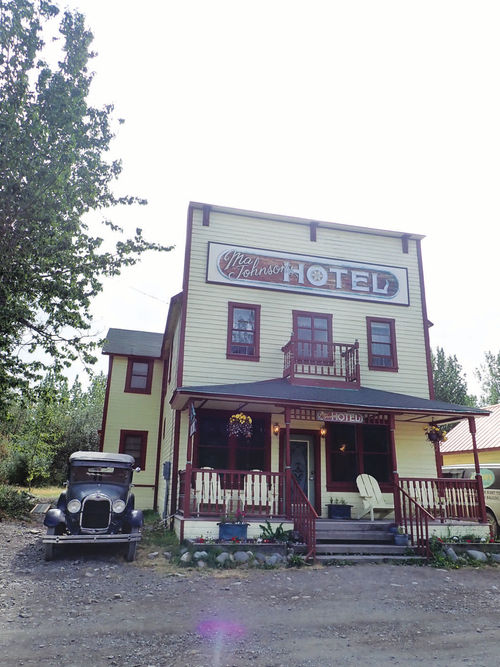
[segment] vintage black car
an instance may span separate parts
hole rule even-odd
[[[134,459],[131,455],[101,452],[80,451],[72,454],[69,460],[69,477],[66,490],[59,497],[56,508],[49,509],[43,522],[47,527],[47,532],[43,539],[45,546],[45,560],[51,560],[54,556],[55,547],[70,543],[118,543],[126,545],[126,560],[131,561],[135,560],[137,543],[141,538],[143,519],[142,511],[134,509],[134,496],[131,492],[133,471],[140,471],[134,467]]]

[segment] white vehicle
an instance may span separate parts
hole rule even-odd
[[[496,538],[499,534],[500,512],[500,464],[494,463],[486,464],[480,466],[480,473],[482,477],[484,491],[487,516],[492,532],[492,536]],[[442,471],[443,477],[457,479],[474,479],[476,475],[474,464],[455,465],[443,466]]]

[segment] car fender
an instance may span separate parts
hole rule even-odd
[[[142,528],[143,522],[143,514],[142,510],[133,510],[130,514],[130,523],[132,528]]]
[[[60,509],[49,509],[45,516],[44,521],[44,525],[48,527],[55,527],[61,524],[66,525],[66,520],[64,512]]]

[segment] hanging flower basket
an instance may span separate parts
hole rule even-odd
[[[237,413],[230,416],[228,427],[228,434],[231,436],[250,438],[252,434],[252,421],[251,417],[242,413]]]
[[[430,425],[424,428],[425,433],[428,439],[431,443],[435,444],[446,441],[447,437],[446,436],[446,431],[438,426],[434,425]]]

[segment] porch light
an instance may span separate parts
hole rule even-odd
[[[327,433],[327,429],[326,424],[323,424],[320,428],[320,435],[321,437],[325,437]]]
[[[272,428],[273,434],[276,436],[278,436],[280,431],[280,425],[277,423],[275,423]]]

